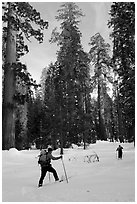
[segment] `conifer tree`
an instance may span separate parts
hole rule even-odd
[[[75,3],[64,3],[58,11],[58,15],[56,17],[57,20],[61,22],[60,27],[61,33],[57,32],[57,28],[53,30],[51,38],[51,42],[56,42],[60,48],[57,54],[57,59],[56,66],[57,74],[54,80],[55,84],[55,88],[56,98],[59,108],[60,114],[60,139],[63,147],[67,140],[70,144],[73,142],[78,142],[78,139],[81,132],[83,134],[86,128],[82,128],[82,121],[86,119],[84,117],[87,113],[87,101],[89,101],[89,82],[88,84],[89,78],[89,62],[88,55],[84,52],[82,47],[80,38],[81,34],[78,27],[79,21],[78,19],[83,16],[82,12]]]
[[[105,140],[107,139],[106,129],[105,124],[105,120],[103,116],[104,109],[102,107],[105,100],[104,96],[106,95],[107,85],[108,82],[112,82],[111,76],[110,75],[111,59],[109,55],[110,47],[111,46],[107,43],[105,41],[101,35],[99,34],[101,33],[96,33],[95,35],[90,38],[90,40],[89,44],[91,47],[89,53],[90,58],[92,65],[93,67],[94,65],[94,76],[92,77],[92,81],[93,87],[96,87],[97,86],[98,93],[98,97],[97,102],[98,100],[98,106],[97,110],[98,114],[98,122],[96,119],[96,123],[97,129],[98,139]]]
[[[117,91],[117,105],[118,117],[119,125],[118,123],[119,134],[120,140],[123,141],[125,137],[129,139],[130,141],[130,138],[134,138],[135,118],[135,3],[133,2],[116,2],[112,4],[110,12],[110,16],[109,27],[112,27],[113,30],[111,36],[113,40],[113,60],[115,68],[115,70],[118,75],[118,79],[117,84],[118,84]]]
[[[26,70],[26,66],[20,63],[19,59],[24,53],[28,52],[28,47],[24,43],[24,36],[29,40],[32,36],[36,38],[39,42],[43,42],[43,35],[42,30],[47,27],[48,23],[43,21],[40,16],[40,13],[35,10],[29,3],[21,2],[9,2],[7,3],[3,3],[3,9],[4,11],[2,19],[4,23],[3,33],[4,33],[3,37],[6,39],[2,42],[5,42],[5,46],[2,47],[6,49],[3,52],[4,56],[3,58],[4,62],[3,66],[4,70],[3,91],[3,121],[2,125],[3,141],[3,149],[8,149],[15,146],[15,119],[16,99],[21,98],[16,92],[16,78],[20,78],[28,85],[34,84],[30,78],[30,74]],[[33,28],[32,23],[35,23],[39,28],[35,29]]]

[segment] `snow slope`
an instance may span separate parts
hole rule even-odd
[[[98,142],[95,144],[91,144],[86,151],[81,148],[77,148],[75,145],[73,149],[65,149],[63,159],[69,182],[64,181],[60,183],[55,183],[51,173],[49,182],[49,173],[47,173],[42,189],[37,187],[37,186],[40,175],[40,168],[37,163],[37,155],[39,154],[39,150],[31,150],[17,151],[16,149],[12,149],[2,152],[2,201],[5,202],[135,202],[135,151],[133,143],[123,143],[124,151],[123,160],[116,160],[116,149],[120,143]],[[57,170],[59,177],[65,179],[63,166],[61,160],[53,161],[52,162],[53,167]],[[94,154],[95,151],[98,155],[101,161],[88,163],[88,160],[84,161],[86,155]],[[58,156],[60,149],[52,152],[54,156]]]

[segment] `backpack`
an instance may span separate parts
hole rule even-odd
[[[39,163],[42,167],[45,166],[49,166],[50,164],[50,159],[48,158],[47,157],[48,152],[44,151],[47,153],[41,154],[39,156],[38,165]]]

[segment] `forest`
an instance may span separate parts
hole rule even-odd
[[[85,53],[81,41],[82,34],[79,28],[80,19],[83,15],[82,10],[73,2],[69,3],[67,2],[61,5],[57,12],[56,21],[60,23],[60,29],[54,28],[49,43],[56,43],[59,48],[56,55],[56,62],[45,66],[41,74],[40,84],[37,84],[28,71],[27,65],[21,62],[21,57],[27,54],[29,50],[27,43],[33,36],[39,43],[43,43],[43,31],[49,27],[50,22],[42,20],[40,13],[27,2],[4,2],[2,5],[3,12],[2,13],[3,28],[2,32],[2,150],[8,150],[11,148],[15,148],[19,150],[28,149],[34,146],[39,149],[44,148],[50,145],[55,149],[60,147],[63,154],[63,148],[69,147],[73,144],[82,145],[85,150],[88,144],[94,143],[98,140],[108,140],[112,142],[118,141],[123,142],[135,142],[135,2],[113,2],[109,13],[110,19],[106,23],[112,30],[110,36],[113,43],[113,47],[112,56],[110,53],[110,46],[101,35],[99,32],[92,36],[89,41],[90,51]]]

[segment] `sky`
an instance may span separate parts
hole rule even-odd
[[[40,12],[41,16],[44,20],[48,21],[49,25],[48,30],[47,28],[44,32],[44,40],[42,44],[39,44],[36,40],[32,38],[31,42],[27,42],[27,44],[29,48],[29,53],[21,58],[21,61],[27,65],[28,70],[32,76],[34,80],[38,83],[40,82],[40,79],[43,68],[47,67],[51,62],[55,63],[56,59],[56,53],[59,48],[56,44],[50,44],[49,42],[51,35],[52,31],[55,27],[59,27],[60,23],[54,18],[57,14],[57,10],[60,9],[60,5],[64,3],[62,2],[30,2],[30,3],[36,10]],[[111,29],[108,28],[107,23],[110,18],[109,12],[111,7],[112,2],[75,2],[82,11],[85,16],[80,18],[81,22],[79,24],[79,29],[82,34],[81,43],[84,49],[84,51],[88,52],[90,50],[90,46],[87,44],[90,42],[90,38],[98,32],[102,35],[106,42],[112,45],[112,42],[109,36]]]

